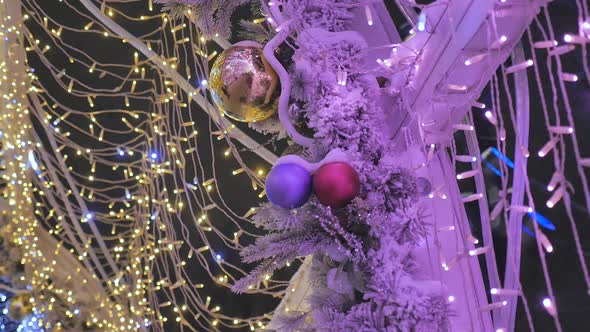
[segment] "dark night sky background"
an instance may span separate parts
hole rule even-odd
[[[536,204],[540,212],[551,220],[558,228],[555,232],[545,232],[555,247],[555,252],[547,256],[561,321],[564,331],[590,331],[590,302],[576,255],[570,227],[561,204],[553,209],[547,209],[543,203],[550,197],[544,189],[553,172],[553,163],[549,160],[541,160],[533,153],[546,143],[548,138],[535,89],[531,89],[531,122],[529,172]],[[521,280],[534,318],[536,331],[554,331],[553,322],[540,303],[546,295],[545,286],[535,243],[532,237],[523,233],[522,269]],[[576,73],[580,78],[578,83],[568,85],[576,123],[578,139],[582,147],[582,155],[590,158],[590,88],[583,74],[580,51],[575,51],[563,57],[565,71]],[[235,297],[229,297],[226,289],[213,290],[217,298],[226,299],[220,304],[225,312],[246,316],[272,309],[278,301],[265,297],[252,297],[245,301],[235,301]],[[239,211],[245,211],[257,202],[256,195],[244,195],[250,184],[245,178],[228,176],[221,179],[221,187],[233,189],[224,191],[225,198]],[[561,36],[566,32],[577,32],[577,21],[575,0],[555,0],[550,6],[556,35]],[[123,54],[94,41],[92,37],[76,33],[77,39],[67,41],[92,52],[101,59],[117,61]],[[583,195],[578,191],[571,197],[580,206],[574,211],[582,243],[590,244],[590,218],[585,208]],[[54,1],[39,1],[50,15],[61,16],[69,21],[71,25],[83,26],[88,22]],[[495,133],[480,113],[473,112],[482,151],[495,144]],[[505,238],[503,222],[497,219],[494,223],[494,236],[500,272],[504,270]],[[238,164],[234,161],[220,158],[215,166],[223,174],[229,174]],[[393,6],[389,7],[399,30],[409,30],[402,17]],[[500,180],[490,172],[486,172],[489,194],[495,191],[494,185],[500,186]],[[267,166],[251,153],[245,152],[244,159],[252,167]],[[528,331],[527,323],[520,305],[519,310],[516,331]],[[210,123],[203,114],[195,111],[193,115],[201,120],[203,128],[199,128],[199,132],[208,132]],[[140,4],[120,6],[131,13],[137,9],[137,17],[144,12],[145,4]],[[479,230],[478,210],[468,211],[476,234]],[[572,160],[568,160],[571,181],[575,186],[580,180],[575,178],[575,169],[571,168]],[[147,28],[138,25],[127,27],[137,35]],[[226,260],[239,263],[239,256],[228,251]],[[86,103],[85,99],[71,101],[82,110]],[[486,89],[480,100],[484,102],[490,97]],[[247,16],[249,9],[237,13],[236,17]],[[534,84],[534,75],[529,71],[530,84]],[[128,59],[132,52],[127,44],[128,53],[123,55]],[[208,144],[201,144],[204,151],[211,149]],[[280,153],[286,145],[280,144],[276,147]],[[269,139],[260,135],[254,135],[262,141]],[[525,224],[532,229],[531,222],[527,217]],[[36,67],[35,59],[31,59],[31,66]],[[588,251],[585,260],[590,263]],[[203,272],[195,270],[195,276]],[[71,73],[77,75],[76,68]]]

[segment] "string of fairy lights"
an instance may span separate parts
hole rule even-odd
[[[221,50],[198,34],[189,11],[177,19],[160,12],[151,0],[100,1],[100,12],[132,32],[159,59],[150,59],[130,45],[130,41],[114,33],[99,19],[85,11],[78,1],[60,0],[47,5],[35,0],[22,0],[23,18],[3,12],[0,34],[4,39],[1,86],[6,112],[0,113],[0,137],[9,148],[5,154],[8,182],[6,194],[14,239],[25,249],[24,264],[30,266],[29,281],[39,296],[39,311],[52,311],[50,293],[77,309],[81,295],[67,290],[66,285],[53,282],[60,264],[35,250],[68,251],[93,280],[101,289],[81,313],[69,309],[66,318],[81,316],[87,326],[119,331],[149,329],[164,331],[168,325],[184,331],[223,330],[228,327],[255,329],[264,328],[272,314],[263,312],[251,317],[237,317],[225,311],[216,295],[246,273],[242,265],[228,257],[253,241],[258,233],[248,222],[257,200],[265,201],[263,182],[268,164],[249,165],[242,159],[243,147],[231,137],[235,126],[225,127],[220,119],[208,119],[194,100],[206,100],[209,64]],[[580,154],[565,84],[575,84],[578,77],[561,69],[559,55],[585,49],[590,31],[590,21],[581,21],[580,32],[557,39],[547,12],[543,21],[536,19],[534,28],[547,38],[535,42],[530,31],[524,37],[534,51],[525,62],[504,68],[492,78],[492,106],[481,105],[485,117],[497,128],[497,149],[506,155],[510,149],[503,133],[517,126],[514,108],[502,109],[502,99],[515,100],[507,86],[510,75],[530,67],[535,72],[538,91],[546,91],[541,83],[541,72],[549,77],[551,95],[540,93],[550,141],[537,152],[538,157],[552,156],[556,169],[547,189],[553,195],[545,204],[551,208],[561,202],[570,210],[565,158],[568,148],[565,140],[572,142],[580,178],[585,179],[584,166],[590,165]],[[542,303],[560,326],[545,255],[556,249],[537,224],[533,223],[547,287],[547,297]],[[254,287],[250,292],[279,297],[285,293],[289,281],[267,275],[261,287]],[[248,206],[225,199],[226,185],[236,176],[241,181],[244,198]],[[515,207],[504,201],[498,209],[507,221],[510,209],[536,210],[527,178],[525,185],[526,206]],[[162,68],[161,64],[196,85],[190,95]],[[508,196],[510,167],[500,162],[503,195]],[[579,239],[575,234],[580,263],[589,289],[590,282]],[[56,240],[50,248],[39,240],[39,225]],[[540,66],[548,53],[558,67],[558,72]],[[61,327],[63,323],[40,320],[36,323],[47,328]],[[457,178],[462,182],[482,174],[459,172]],[[588,7],[576,1],[581,17],[589,18]],[[454,164],[479,158],[452,155]],[[590,207],[587,182],[582,181],[586,205]],[[572,229],[576,228],[571,212],[566,213]],[[2,10],[8,10],[7,0],[0,0]],[[96,51],[100,48],[112,48],[111,54]],[[206,105],[205,110],[215,115],[214,106]],[[446,200],[445,192],[431,197]],[[528,157],[528,150],[514,149]],[[264,19],[256,18],[256,23],[265,24]],[[478,59],[465,61],[467,67]],[[496,293],[510,290],[494,288]],[[228,158],[233,166],[227,171]]]
[[[27,14],[29,33],[25,34],[29,56],[34,53],[38,73],[44,73],[33,82],[37,92],[34,103],[34,115],[45,129],[41,133],[49,142],[48,151],[39,151],[37,156],[43,165],[52,165],[53,175],[40,174],[35,182],[45,189],[44,197],[54,196],[53,203],[41,196],[44,206],[52,206],[49,211],[40,208],[50,232],[69,244],[82,263],[96,273],[116,303],[129,303],[131,322],[143,322],[143,317],[150,317],[149,324],[161,328],[172,320],[189,330],[213,329],[224,325],[255,328],[262,325],[266,316],[243,318],[227,316],[207,293],[207,285],[214,284],[227,287],[245,272],[223,258],[211,242],[210,237],[236,251],[241,248],[241,238],[253,236],[252,232],[240,226],[254,210],[235,212],[220,194],[219,182],[227,174],[199,174],[195,171],[206,169],[201,160],[238,155],[236,146],[226,139],[224,130],[211,129],[209,138],[202,139],[197,127],[190,96],[183,95],[175,84],[155,66],[134,51],[129,52],[129,63],[105,62],[73,43],[64,42],[74,33],[102,39],[107,44],[114,39],[128,50],[123,39],[110,34],[100,23],[81,11],[79,5],[66,1],[60,5],[89,20],[84,26],[72,26],[46,12],[47,8],[33,1],[24,1],[23,6]],[[190,15],[178,22],[148,8],[149,15],[133,17],[103,3],[101,11],[109,16],[155,28],[140,37],[150,50],[156,51],[170,68],[182,72],[179,62],[184,60],[185,78],[202,77],[205,85],[208,70],[206,61],[216,55],[207,50],[204,39],[191,38],[197,34],[189,23]],[[263,169],[250,170],[237,156],[238,166],[230,174],[248,176],[256,196],[265,197],[261,194]],[[211,281],[194,284],[183,269],[191,261],[203,266]],[[236,231],[226,235],[211,219],[218,212]],[[269,279],[264,293],[275,294],[286,282]],[[130,329],[129,318],[118,312],[122,326],[109,323],[108,328]],[[200,140],[211,147],[212,155],[202,157]],[[67,92],[69,100],[56,97],[55,87]],[[197,220],[179,223],[186,218],[185,210]],[[110,81],[104,85],[92,84],[101,79]],[[195,94],[203,94],[206,90],[197,88]],[[47,185],[48,178],[60,184]],[[115,116],[121,119],[119,124],[111,120]],[[213,274],[212,263],[220,273]],[[65,206],[53,206],[61,200]],[[69,193],[77,199],[68,201]],[[171,314],[162,314],[170,307]]]
[[[517,132],[523,128],[518,126],[522,121],[517,114],[517,101],[519,97],[509,87],[512,76],[532,66],[536,83],[529,85],[531,89],[537,89],[549,139],[547,143],[541,147],[530,146],[530,149],[539,149],[533,154],[537,159],[552,156],[555,170],[546,188],[551,197],[543,204],[550,209],[562,202],[572,232],[578,260],[582,270],[584,282],[589,285],[587,266],[572,211],[572,198],[568,192],[568,177],[578,177],[582,180],[581,189],[588,208],[587,183],[584,167],[587,163],[581,155],[572,114],[572,108],[566,84],[576,84],[579,78],[576,74],[565,72],[562,67],[560,56],[576,50],[584,54],[586,45],[582,40],[587,40],[590,24],[588,20],[588,8],[578,1],[577,8],[581,18],[579,24],[579,36],[573,37],[566,33],[561,41],[556,38],[549,12],[545,6],[542,18],[536,18],[533,25],[526,32],[522,42],[529,45],[524,49],[530,50],[530,58],[517,62],[512,61],[512,65],[504,67],[492,77],[490,88],[492,104],[488,107],[481,103],[474,104],[474,113],[481,113],[496,130],[496,151],[500,151],[499,169],[494,168],[501,180],[501,190],[498,194],[500,199],[492,209],[489,219],[494,219],[500,214],[508,224],[515,222],[510,218],[514,213],[529,214],[533,220],[533,230],[531,234],[535,237],[545,283],[547,296],[542,299],[542,305],[553,319],[557,331],[561,330],[555,295],[549,271],[547,255],[558,249],[552,243],[536,218],[541,218],[536,211],[530,180],[525,169],[511,171],[516,165],[506,157],[512,150],[516,158],[528,159],[531,155],[528,147],[512,137],[513,142],[508,140],[507,131]],[[517,296],[522,300],[529,326],[533,327],[530,307],[521,286],[517,284],[515,290],[492,287],[489,292],[493,297],[499,294]],[[509,195],[515,195],[516,180],[511,181],[511,176],[520,170],[524,176],[518,177],[523,183],[525,205],[511,205]],[[457,174],[457,179],[461,181],[481,176],[482,165],[481,161],[473,170]],[[573,152],[577,165],[576,173],[567,176],[565,158]],[[467,156],[454,156],[454,163],[459,164],[470,158],[479,159],[478,154]],[[477,56],[465,60],[465,66],[469,67],[474,59],[481,61],[481,56]],[[532,35],[541,35],[545,40],[534,40]],[[496,331],[509,331],[508,327],[501,327]],[[499,307],[507,306],[507,302],[498,302]],[[473,126],[467,126],[466,131],[473,130]],[[470,114],[468,123],[474,123]],[[582,65],[587,72],[587,62]],[[487,202],[483,202],[487,210]],[[509,257],[507,264],[511,264]]]

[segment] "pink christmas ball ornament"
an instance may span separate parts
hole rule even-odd
[[[315,195],[322,204],[334,208],[339,208],[343,207],[359,194],[360,190],[360,179],[358,174],[354,168],[348,164],[343,162],[335,162],[321,166],[313,175],[313,186]]]

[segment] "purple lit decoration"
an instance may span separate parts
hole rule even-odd
[[[301,166],[294,164],[281,164],[274,167],[269,173],[265,182],[265,188],[267,196],[270,202],[285,209],[291,209],[299,207],[307,202],[312,192],[312,182],[311,175]]]
[[[277,34],[264,46],[264,55],[279,77],[281,86],[278,108],[279,119],[292,140],[321,161],[326,151],[341,149],[354,169],[358,171],[360,194],[353,200],[351,194],[339,202],[325,199],[339,190],[318,182],[314,187],[317,195],[287,215],[268,203],[263,205],[252,219],[270,233],[242,251],[245,262],[260,261],[260,265],[232,288],[240,293],[296,257],[309,256],[289,287],[299,287],[288,293],[277,310],[269,328],[279,330],[344,331],[460,331],[464,330],[503,331],[513,330],[516,301],[493,294],[490,304],[477,255],[486,260],[488,283],[494,289],[518,289],[520,255],[512,255],[520,245],[523,214],[528,213],[542,226],[544,219],[525,203],[533,204],[531,197],[526,197],[529,112],[526,70],[536,62],[525,57],[519,42],[523,32],[545,1],[529,1],[519,15],[512,15],[515,9],[502,1],[482,0],[475,6],[467,0],[421,5],[418,15],[411,4],[401,5],[414,27],[411,38],[402,41],[382,2],[340,4],[340,0],[334,0],[307,6],[306,2],[296,1],[262,4],[270,26]],[[501,142],[507,138],[500,109],[488,109],[476,99],[512,52],[511,65],[502,69],[515,83],[515,128],[518,153],[513,163],[496,150],[494,154],[513,170],[512,195],[505,194],[497,208],[489,210],[481,168],[484,164],[501,176],[506,170],[495,169],[488,161],[470,157],[478,155],[479,148],[473,124],[463,122],[471,106],[481,109],[490,125],[496,127]],[[497,267],[491,235],[491,219],[503,211],[509,216],[507,231],[509,253],[503,280]],[[455,131],[464,131],[470,155],[458,159],[473,167],[456,178],[454,160],[445,149],[455,152],[450,138]],[[467,204],[479,205],[481,217],[482,240],[472,236],[466,209]],[[294,112],[313,133],[305,137],[293,123]],[[476,192],[462,193],[456,181],[475,181]],[[278,59],[287,39],[295,51],[292,59]],[[549,253],[553,248],[534,223],[536,238]],[[552,135],[572,135],[574,127],[552,127]],[[556,147],[558,139],[552,137],[539,155],[543,157]],[[560,199],[564,189],[559,188],[548,206],[552,208]],[[563,73],[562,79],[573,83],[573,76]],[[314,176],[320,178],[324,164]],[[327,177],[336,177],[335,172],[326,172]],[[296,314],[282,314],[287,309]],[[564,42],[575,42],[573,36]],[[287,69],[282,64],[293,62]],[[329,207],[344,207],[334,211]]]

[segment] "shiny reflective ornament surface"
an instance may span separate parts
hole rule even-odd
[[[291,209],[299,207],[305,204],[308,200],[312,191],[312,179],[310,174],[302,167],[296,164],[288,163],[274,166],[268,175],[265,182],[265,188],[268,199],[273,204],[286,209]]]
[[[33,307],[31,301],[31,297],[30,293],[22,293],[16,295],[9,300],[7,316],[14,321],[21,321],[25,318],[32,313]]]
[[[235,120],[243,122],[255,122],[267,119],[277,111],[280,86],[277,74],[263,56],[262,48],[254,46],[232,46],[219,55],[211,68],[209,82],[211,94],[215,103],[222,113]]]
[[[325,164],[318,169],[313,176],[313,190],[319,201],[324,205],[334,208],[342,208],[360,193],[360,179],[358,174],[354,168],[348,164],[343,162],[335,162],[333,163]]]

